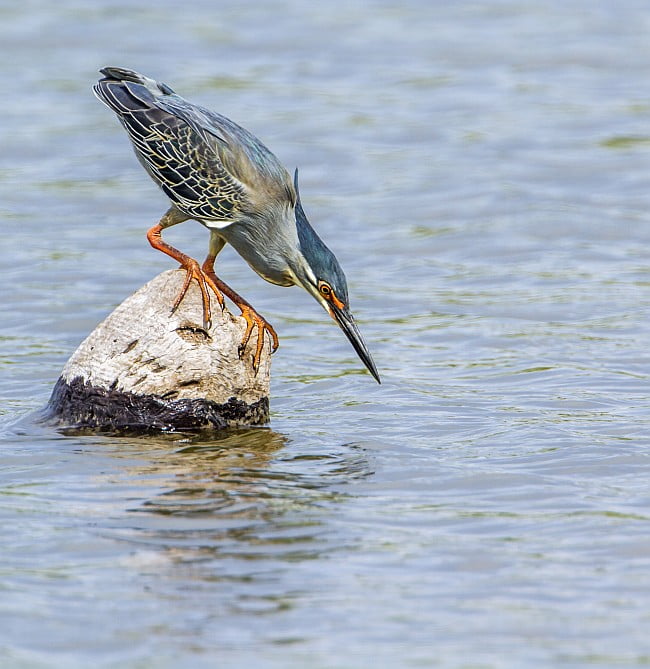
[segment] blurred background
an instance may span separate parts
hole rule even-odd
[[[650,664],[650,408],[648,334],[650,303],[650,8],[646,2],[389,1],[303,2],[26,0],[0,3],[0,507],[0,665],[10,668],[55,667],[313,667],[641,667]],[[265,284],[228,248],[219,257],[218,272],[276,326],[282,345],[273,360],[272,421],[266,429],[225,432],[212,438],[183,435],[140,438],[63,434],[35,422],[65,362],[83,338],[123,299],[172,263],[149,247],[144,235],[168,204],[137,162],[117,120],[90,92],[104,65],[127,66],[167,83],[180,94],[231,118],[259,136],[290,170],[299,166],[305,212],[346,269],[354,311],[384,381],[376,386],[335,324],[305,292]],[[191,220],[167,232],[170,243],[201,259],[207,248],[207,231]]]

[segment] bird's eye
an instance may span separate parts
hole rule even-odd
[[[325,282],[321,281],[319,284],[318,288],[320,293],[323,297],[328,298],[330,297],[332,293],[332,289],[330,285]]]

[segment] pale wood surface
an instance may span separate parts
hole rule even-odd
[[[169,270],[157,276],[118,306],[82,343],[63,368],[62,379],[67,382],[80,378],[92,386],[142,395],[155,395],[170,399],[202,399],[222,404],[233,398],[251,404],[269,396],[270,372],[270,342],[267,334],[258,372],[253,371],[252,360],[257,334],[255,330],[243,356],[239,357],[238,349],[245,330],[245,321],[226,310],[222,311],[215,297],[211,295],[212,325],[209,332],[203,331],[200,292],[195,281],[175,313],[171,314],[171,307],[184,282],[185,270]]]

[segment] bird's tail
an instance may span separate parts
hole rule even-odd
[[[116,67],[105,67],[99,71],[105,76],[97,82],[93,88],[95,95],[108,106],[118,113],[130,112],[147,109],[155,105],[155,99],[163,95],[175,94],[173,90],[165,84],[161,83],[132,70]]]
[[[174,92],[170,87],[163,83],[158,82],[135,71],[124,68],[116,67],[106,67],[99,70],[109,80],[129,82],[143,85],[153,92],[157,93],[170,94]]]

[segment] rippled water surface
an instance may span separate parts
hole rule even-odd
[[[599,667],[650,666],[650,357],[648,345],[650,301],[650,8],[646,2],[381,2],[136,2],[30,1],[0,4],[0,147],[0,649],[1,667],[128,668]],[[149,248],[144,235],[167,204],[134,159],[118,122],[89,93],[99,66],[130,66],[169,83],[181,94],[236,119],[263,139],[289,168],[300,165],[304,208],[347,271],[355,312],[385,382],[376,386],[342,335],[307,294],[265,284],[229,249],[219,258],[222,275],[276,325],[282,345],[273,362],[271,427],[225,433],[209,439],[183,435],[137,438],[61,434],[34,421],[67,359],[88,332],[129,294],[171,263]],[[208,244],[205,229],[190,221],[168,232],[168,240],[200,258]]]

